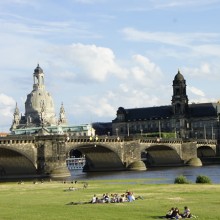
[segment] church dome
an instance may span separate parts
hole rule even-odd
[[[177,81],[183,81],[184,79],[183,75],[181,74],[179,70],[178,71],[178,72],[175,77],[174,80]]]
[[[34,72],[37,73],[43,73],[43,69],[39,66],[39,63],[38,65],[35,69]]]
[[[123,107],[119,107],[117,111],[117,114],[125,114],[126,112],[124,108]]]
[[[37,121],[35,122],[40,121],[41,114],[44,114],[44,119],[47,124],[56,124],[55,114],[54,103],[52,97],[49,92],[48,92],[44,90],[42,91],[32,91],[29,95],[28,93],[27,98],[25,104],[25,115],[27,119],[28,117],[32,118],[32,122]]]
[[[38,65],[35,69],[33,74],[34,76],[34,80],[33,89],[31,93],[27,95],[27,98],[25,104],[25,116],[28,123],[34,124],[38,126],[39,124],[43,123],[47,125],[52,125],[56,124],[55,110],[54,105],[53,99],[49,92],[46,91],[44,83],[44,74],[42,68]]]

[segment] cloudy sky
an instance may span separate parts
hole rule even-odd
[[[62,101],[66,111],[69,124],[80,124],[94,122],[109,122],[115,118],[118,107],[133,108],[166,105],[171,104],[172,90],[172,82],[179,68],[186,80],[188,97],[190,102],[214,102],[220,100],[220,28],[219,24],[220,16],[220,0],[103,0],[0,0],[0,72],[1,76],[0,97],[0,131],[8,131],[12,122],[14,109],[17,101],[20,112],[24,114],[24,104],[28,93],[32,91],[34,70],[39,62],[44,71],[46,88],[53,96],[57,115]]]

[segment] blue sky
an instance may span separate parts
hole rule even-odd
[[[82,0],[0,0],[0,70],[1,76],[0,99],[0,131],[8,131],[12,121],[16,101],[21,113],[25,112],[24,105],[27,94],[32,91],[33,77],[33,72],[38,63],[44,69],[46,89],[53,95],[57,117],[62,101],[65,108],[69,124],[79,124],[95,122],[109,122],[115,118],[118,107],[133,108],[166,105],[171,104],[172,90],[172,81],[179,68],[186,80],[189,102],[215,102],[220,100],[220,28],[219,24],[220,16],[220,0]]]

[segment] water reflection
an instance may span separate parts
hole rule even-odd
[[[199,175],[204,175],[209,177],[213,183],[220,183],[220,165],[209,165],[211,166],[193,167],[183,167],[161,168],[153,168],[149,169],[146,171],[129,171],[105,172],[101,172],[83,173],[83,172],[79,170],[75,170],[71,172],[71,177],[67,180],[102,180],[123,179],[146,179],[146,183],[173,183],[175,178],[180,175],[184,175],[190,181],[194,183],[195,183],[196,177]]]

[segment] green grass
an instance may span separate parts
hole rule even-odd
[[[172,206],[177,207],[182,211],[185,205],[189,206],[193,214],[198,215],[200,220],[206,219],[220,219],[220,201],[219,197],[220,193],[220,185],[208,184],[146,184],[146,179],[140,179],[136,180],[123,180],[88,181],[88,189],[82,189],[83,183],[79,182],[76,184],[56,182],[47,182],[43,184],[32,184],[30,181],[23,184],[11,183],[0,183],[0,220],[72,220],[76,219],[83,220],[121,220],[119,219],[134,220],[159,219],[159,216],[164,215]],[[104,193],[123,193],[127,190],[134,192],[135,196],[143,196],[145,200],[137,200],[131,203],[101,204],[91,204],[65,205],[71,202],[83,202],[90,201],[94,193],[100,197]],[[79,189],[75,191],[64,191],[72,186]]]

